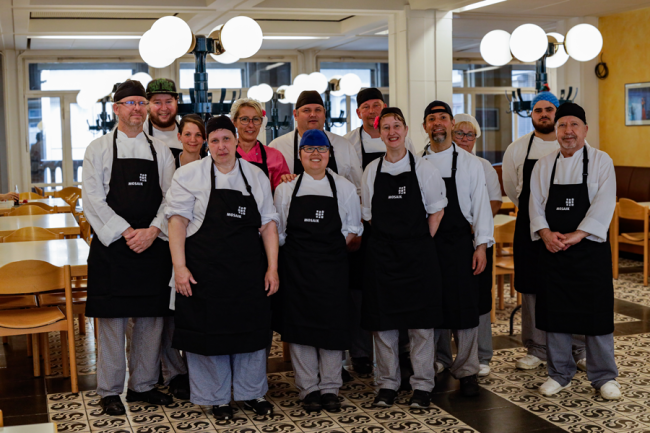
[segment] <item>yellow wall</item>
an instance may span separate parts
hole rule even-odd
[[[599,18],[599,28],[604,38],[603,60],[609,68],[609,77],[599,81],[599,106],[600,148],[608,153],[613,159],[615,165],[624,166],[650,166],[650,126],[625,126],[625,83],[650,82],[650,8]]]

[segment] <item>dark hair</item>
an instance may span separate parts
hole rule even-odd
[[[188,114],[183,116],[180,122],[179,131],[182,135],[185,125],[189,123],[196,125],[199,129],[201,133],[204,140],[208,139],[207,138],[205,125],[202,119],[199,115],[195,114]]]

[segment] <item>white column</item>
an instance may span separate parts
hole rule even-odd
[[[452,46],[452,25],[453,13],[444,11],[426,10],[412,11],[407,5],[404,10],[389,17],[389,51],[390,105],[399,107],[403,112],[410,129],[410,135],[416,148],[423,149],[427,137],[422,127],[422,113],[430,102],[437,99],[452,104],[453,93],[452,88],[453,51]]]
[[[25,125],[22,122],[21,110],[25,110],[25,104],[21,89],[22,83],[19,79],[18,62],[22,61],[15,50],[4,50],[3,55],[3,67],[5,122],[8,179],[10,190],[14,191],[14,186],[18,185],[20,192],[29,191],[30,182],[29,157],[29,147]]]

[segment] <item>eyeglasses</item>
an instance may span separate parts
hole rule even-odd
[[[314,151],[318,151],[318,153],[324,154],[329,152],[329,147],[327,146],[304,146],[300,148],[303,150],[307,153],[313,153]]]
[[[150,103],[147,101],[125,101],[123,102],[116,102],[113,104],[120,105],[126,105],[127,107],[132,109],[137,106],[140,107],[144,107],[148,105]]]
[[[464,132],[459,130],[460,131],[455,131],[454,134],[455,137],[460,140],[464,138],[465,137],[470,141],[474,140],[476,138],[476,134],[472,133],[473,132],[465,133]]]
[[[240,123],[244,125],[248,125],[252,119],[253,125],[258,126],[262,124],[263,120],[261,117],[255,117],[251,118],[247,117],[239,117],[238,119]]]

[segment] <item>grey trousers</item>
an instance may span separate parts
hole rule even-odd
[[[319,349],[311,346],[289,343],[292,364],[295,374],[295,383],[298,390],[300,399],[304,399],[309,394],[315,391],[320,391],[321,394],[331,393],[338,395],[339,389],[343,384],[341,372],[341,357],[345,351]]]
[[[547,361],[547,343],[546,332],[536,328],[535,323],[535,311],[536,295],[532,294],[522,294],[522,333],[521,337],[524,345],[528,351],[528,355],[535,356],[543,361]],[[585,357],[585,341],[584,336],[574,335],[572,346],[573,357],[576,362]]]
[[[221,405],[228,404],[231,400],[231,388],[234,395],[234,400],[239,401],[251,400],[264,396],[268,390],[268,385],[266,373],[266,348],[254,352],[230,355],[207,356],[186,352],[190,384],[190,399],[192,403],[199,405]]]
[[[358,358],[367,357],[371,359],[373,358],[373,344],[372,333],[362,329],[360,325],[361,319],[362,291],[360,290],[351,290],[352,307],[350,311],[350,327],[351,345],[349,351],[351,358]]]
[[[459,330],[443,330],[436,329],[436,352],[438,356],[436,360],[442,363],[445,367],[450,369],[451,374],[458,379],[477,374],[479,370],[478,345],[479,326],[474,328]],[[457,352],[456,359],[452,361],[451,337],[452,333],[457,347]]]
[[[615,360],[613,334],[597,336],[586,336],[586,350],[587,376],[594,388],[599,389],[607,382],[617,378],[618,372]],[[568,334],[547,332],[546,336],[548,351],[548,375],[561,385],[566,386],[576,373],[577,366],[571,352],[572,344],[572,335]]]
[[[408,331],[410,343],[410,357],[414,373],[409,380],[413,390],[422,390],[428,392],[433,390],[435,383],[435,370],[432,361],[435,357],[434,329],[412,329]],[[401,383],[399,360],[399,330],[394,330],[373,332],[375,340],[378,381],[380,388],[399,390]]]
[[[128,388],[137,392],[145,392],[153,389],[158,380],[163,324],[163,317],[147,317],[145,318],[132,318],[133,326],[131,334],[129,364],[129,375]],[[118,395],[124,392],[124,387],[126,372],[125,340],[129,318],[100,318],[98,326],[98,346],[99,344],[97,367],[97,393],[102,397]]]
[[[451,343],[451,330],[445,329],[435,329],[435,349],[436,357],[435,361],[440,362],[445,368],[449,368],[453,364],[453,359]]]
[[[178,350],[171,347],[175,324],[173,316],[164,317],[164,323],[162,337],[161,362],[163,378],[165,385],[169,385],[170,381],[174,378],[179,375],[187,374],[188,372],[186,363]]]
[[[489,312],[479,317],[478,338],[478,357],[480,365],[488,365],[493,356],[492,335],[490,314]]]

